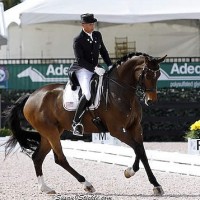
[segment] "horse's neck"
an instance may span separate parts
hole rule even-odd
[[[135,86],[132,86],[131,83],[131,78],[132,70],[128,70],[124,71],[120,68],[123,67],[122,65],[117,68],[116,68],[111,72],[110,76],[109,85],[109,89],[112,94],[115,94],[113,95],[120,98],[121,99],[125,99],[122,101],[126,101],[130,102],[130,100],[134,98],[135,94],[135,89],[134,91]]]
[[[134,62],[130,61],[132,62],[129,62],[127,61],[117,68],[118,77],[119,81],[126,84],[130,86],[134,86],[133,85],[135,86],[136,82],[135,84],[133,78],[133,74],[135,66]]]

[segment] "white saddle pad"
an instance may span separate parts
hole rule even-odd
[[[79,101],[78,95],[79,93],[80,87],[77,87],[77,89],[75,91],[71,90],[71,85],[70,87],[69,80],[65,87],[63,97],[63,106],[65,110],[70,111],[75,111],[78,105]],[[98,107],[100,103],[100,98],[102,90],[102,84],[103,78],[102,75],[99,79],[99,81],[97,91],[96,97],[94,103],[89,108],[90,110],[94,110],[94,109],[98,108]]]

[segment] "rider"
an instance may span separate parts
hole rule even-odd
[[[87,104],[91,97],[90,88],[90,81],[94,73],[99,74],[97,75],[101,76],[106,72],[103,68],[98,66],[99,53],[110,70],[112,63],[107,50],[103,42],[102,36],[99,31],[94,31],[95,23],[97,20],[93,14],[86,13],[81,15],[82,30],[78,36],[74,38],[73,47],[76,61],[76,65],[71,66],[69,71],[74,71],[82,91],[82,95],[79,102],[73,121],[72,126],[74,135],[83,135],[83,126],[81,122],[83,115],[87,106]]]

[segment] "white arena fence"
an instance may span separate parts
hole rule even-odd
[[[131,167],[134,161],[135,157],[134,151],[131,148],[123,146],[119,146],[107,144],[101,144],[90,142],[64,140],[66,141],[61,141],[63,148],[66,157],[70,157],[78,159],[88,160],[97,162],[101,162],[111,164]],[[152,170],[154,170],[172,173],[176,173],[195,176],[200,176],[200,155],[195,155],[185,154],[174,152],[168,152],[153,150],[146,150],[147,156]],[[3,136],[0,140],[0,144],[4,143],[8,138]],[[0,152],[4,152],[4,147],[0,147]],[[143,168],[143,166],[140,162],[140,167]],[[19,149],[18,145],[15,150]],[[52,157],[52,152],[50,154]]]

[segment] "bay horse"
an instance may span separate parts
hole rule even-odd
[[[157,181],[149,165],[143,143],[143,133],[141,124],[142,116],[142,108],[137,93],[138,86],[143,91],[145,103],[148,105],[157,100],[157,81],[160,75],[160,68],[159,64],[164,61],[167,55],[161,58],[155,58],[143,53],[130,53],[125,56],[115,63],[111,69],[103,79],[107,79],[108,91],[107,105],[105,102],[105,96],[103,91],[99,107],[92,111],[87,110],[84,115],[83,120],[84,129],[86,133],[100,132],[92,121],[91,111],[94,116],[98,116],[112,136],[117,138],[131,147],[134,151],[136,156],[133,165],[125,170],[124,174],[127,179],[133,176],[139,169],[139,161],[143,164],[150,182],[154,187],[153,189],[154,195],[163,195],[164,192],[161,186]],[[38,179],[38,186],[40,191],[49,194],[55,193],[55,191],[46,185],[43,175],[42,166],[44,160],[47,154],[52,150],[54,155],[55,163],[61,166],[77,179],[83,186],[85,191],[90,192],[94,192],[95,190],[91,183],[85,179],[85,177],[78,173],[68,162],[63,152],[60,140],[60,137],[64,130],[71,130],[71,126],[74,114],[74,111],[68,111],[63,108],[63,93],[65,84],[58,83],[44,86],[38,89],[31,94],[20,97],[13,106],[9,107],[5,113],[5,116],[12,134],[5,144],[5,158],[10,154],[18,142],[23,151],[31,155],[34,164],[36,175]],[[35,131],[30,131],[23,129],[21,122],[24,116],[25,118]]]

